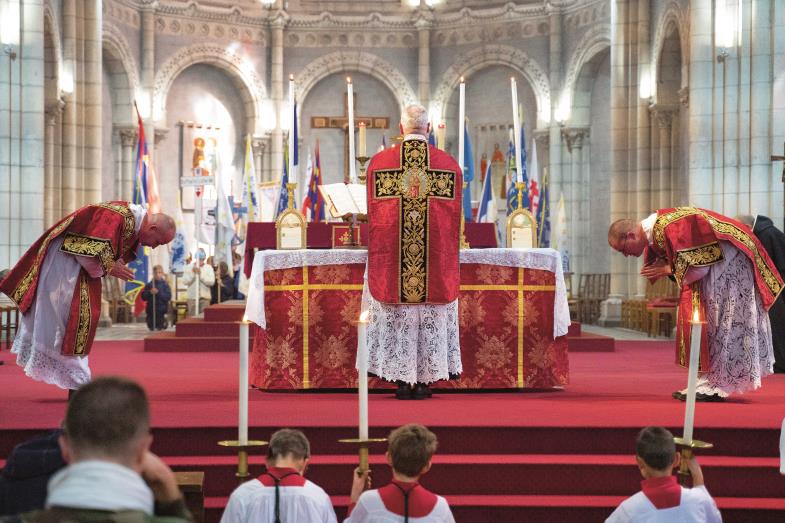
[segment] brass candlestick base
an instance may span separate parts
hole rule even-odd
[[[236,476],[241,484],[250,476],[248,469],[248,452],[251,448],[264,446],[268,444],[268,441],[256,440],[250,440],[245,444],[240,444],[240,442],[236,440],[225,440],[217,442],[219,446],[236,448],[238,453],[238,464]]]
[[[693,440],[688,443],[681,437],[674,437],[675,444],[680,448],[681,458],[678,474],[680,484],[686,487],[688,479],[691,475],[687,466],[687,461],[693,457],[696,449],[704,450],[712,448],[714,444],[698,440]]]
[[[359,467],[362,472],[369,470],[369,464],[368,460],[369,452],[369,443],[377,443],[386,442],[387,438],[370,438],[366,439],[352,438],[344,439],[337,440],[341,443],[358,444]]]
[[[367,174],[367,164],[371,158],[367,156],[359,156],[355,158],[360,164],[360,171],[358,177],[358,181],[362,184],[366,184]]]
[[[461,210],[460,233],[460,249],[469,249],[470,245],[465,236],[465,219],[463,202],[463,198],[464,192],[468,185],[468,182],[463,182],[462,185]]]

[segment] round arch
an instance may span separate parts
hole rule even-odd
[[[54,72],[57,79],[57,92],[55,98],[59,98],[62,90],[61,81],[61,73],[63,64],[60,34],[58,23],[50,4],[46,3],[44,7],[44,13],[45,39],[47,32],[50,38],[52,47],[52,52],[55,64]],[[47,92],[47,103],[52,101]]]
[[[166,61],[158,71],[155,78],[153,97],[153,113],[155,121],[165,120],[166,102],[169,91],[175,78],[189,66],[197,64],[205,64],[214,66],[226,71],[237,87],[245,107],[246,123],[246,128],[249,132],[261,133],[263,101],[266,97],[266,90],[264,84],[251,63],[241,56],[224,47],[208,44],[197,44],[192,46],[181,49]]]
[[[327,77],[336,73],[355,71],[366,74],[382,82],[394,94],[402,110],[408,105],[417,103],[417,96],[404,75],[391,64],[382,58],[374,54],[361,51],[337,51],[320,57],[306,65],[296,79],[297,98],[304,102],[310,92],[318,82]]]
[[[689,83],[689,57],[687,54],[689,49],[687,19],[683,11],[677,2],[671,1],[668,5],[660,18],[659,22],[655,31],[654,44],[652,51],[651,61],[655,74],[659,74],[660,64],[662,57],[662,50],[669,33],[670,26],[673,24],[678,34],[681,54],[681,88],[684,89]],[[654,101],[657,102],[657,93],[654,91]]]
[[[112,80],[112,88],[116,94],[113,98],[114,114],[116,121],[113,123],[130,125],[134,123],[131,109],[139,86],[139,80],[137,72],[137,66],[129,47],[121,32],[111,24],[104,23],[102,28],[103,62]]]
[[[567,68],[567,74],[565,78],[564,89],[562,92],[562,99],[558,101],[563,108],[569,108],[571,112],[575,95],[575,88],[584,66],[590,62],[599,54],[609,49],[611,44],[610,37],[610,26],[607,24],[601,24],[595,29],[586,34],[576,48],[572,55]]]
[[[543,68],[521,50],[506,45],[490,45],[469,52],[458,57],[456,61],[442,73],[442,81],[434,92],[432,107],[441,115],[445,114],[447,104],[451,93],[459,85],[461,76],[468,76],[489,66],[498,65],[506,66],[516,71],[528,81],[535,95],[537,106],[537,128],[549,121],[550,117],[551,98],[548,77]]]

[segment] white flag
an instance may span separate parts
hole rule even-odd
[[[556,240],[552,243],[552,247],[556,250],[560,251],[565,272],[569,270],[570,257],[568,231],[568,221],[566,208],[563,195],[562,193],[559,200],[555,229],[555,233],[551,236]]]

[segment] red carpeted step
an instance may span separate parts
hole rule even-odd
[[[188,338],[209,337],[230,337],[239,338],[239,321],[206,321],[200,318],[190,318],[188,319],[179,321],[176,326],[176,336]],[[250,329],[252,338],[255,329]]]
[[[624,455],[473,455],[436,455],[433,460],[434,466],[423,480],[425,486],[444,495],[610,495],[627,496],[632,494],[639,484],[640,476],[632,456]],[[784,487],[778,473],[778,458],[739,458],[703,456],[701,460],[707,483],[713,495],[735,497],[782,498]],[[236,471],[236,456],[193,456],[189,457],[164,457],[164,461],[177,470],[199,470],[205,472],[205,493],[212,496],[229,495],[235,484],[232,480]],[[308,478],[321,486],[331,495],[339,495],[346,490],[356,463],[355,455],[313,455],[309,463]],[[383,454],[370,456],[376,484],[382,484],[390,481],[390,471]],[[253,477],[264,472],[264,458],[261,452],[249,458],[249,468]]]
[[[206,321],[241,321],[245,311],[245,303],[241,301],[230,301],[232,302],[212,305],[208,307],[204,310],[203,316]]]
[[[178,337],[175,332],[165,331],[148,336],[144,340],[144,352],[235,352],[239,350],[239,337],[218,336],[194,338]]]
[[[581,335],[581,324],[573,321],[569,326],[567,336],[570,337],[576,337]]]
[[[519,523],[523,521],[539,522],[544,521],[557,521],[561,523],[584,523],[588,521],[603,521],[625,497],[618,496],[508,496],[498,495],[476,496],[448,496],[447,498],[456,521],[476,523]],[[715,498],[720,509],[725,523],[759,523],[780,522],[782,518],[782,511],[785,507],[785,500],[776,500],[749,498],[739,500],[732,498]],[[228,501],[228,497],[206,497],[205,502],[207,522],[218,522]],[[348,496],[331,496],[339,522],[345,517],[349,501]]]
[[[611,337],[583,332],[578,336],[572,336],[568,334],[567,338],[568,342],[568,352],[615,352],[615,340]]]

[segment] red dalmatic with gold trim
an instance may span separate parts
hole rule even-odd
[[[659,210],[652,232],[652,242],[644,252],[645,263],[651,263],[659,259],[666,259],[670,265],[675,279],[681,290],[677,327],[677,362],[681,365],[686,365],[689,357],[690,335],[689,323],[696,308],[700,311],[700,317],[705,318],[704,300],[701,295],[699,282],[688,284],[682,283],[689,269],[710,266],[724,259],[719,241],[727,241],[746,255],[752,263],[756,286],[766,311],[770,308],[783,288],[783,280],[763,246],[749,228],[741,223],[712,211],[693,207],[678,207]],[[701,345],[701,369],[708,369],[708,358],[707,329],[702,329]]]
[[[448,154],[419,139],[407,139],[400,144],[376,154],[369,164],[367,180],[369,233],[368,250],[368,279],[370,292],[376,301],[395,304],[448,303],[457,299],[459,290],[459,245],[462,181],[461,171],[456,161]]]
[[[44,233],[28,250],[0,283],[0,290],[7,295],[16,303],[23,314],[29,310],[35,300],[41,267],[45,261],[48,249],[53,239],[63,236],[62,252],[72,255],[97,258],[106,275],[120,257],[125,263],[134,259],[138,241],[135,217],[126,202],[115,201],[86,206],[65,217]],[[91,347],[100,314],[101,302],[101,277],[91,277],[83,267],[72,297],[69,316],[61,353],[67,355],[87,355]]]

